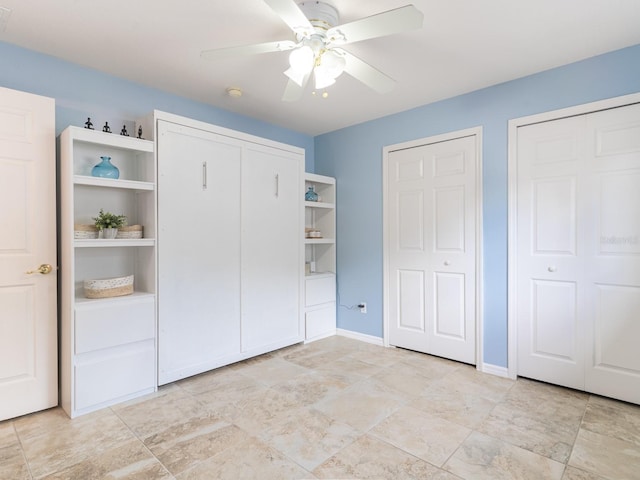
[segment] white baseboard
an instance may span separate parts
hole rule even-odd
[[[369,343],[381,346],[383,346],[383,339],[379,337],[369,335],[351,331],[338,328],[335,334],[342,336]]]
[[[479,370],[484,373],[491,374],[497,376],[506,378],[510,378],[509,375],[508,368],[490,364],[483,363],[479,366]]]

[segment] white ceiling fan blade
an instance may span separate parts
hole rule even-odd
[[[301,98],[303,94],[311,74],[307,74],[302,80],[301,85],[292,79],[289,79],[282,98],[282,101],[289,102],[293,102],[297,101]]]
[[[313,32],[313,27],[307,18],[297,5],[294,0],[264,0],[266,4],[270,6],[294,32],[307,36]]]
[[[375,91],[382,94],[387,93],[395,88],[396,81],[360,59],[346,51],[341,49],[333,49],[338,53],[344,56],[346,61],[345,72],[363,83]]]
[[[328,30],[327,35],[328,42],[335,45],[339,45],[356,42],[372,38],[381,37],[416,29],[421,28],[423,23],[423,14],[417,8],[412,5],[405,6],[334,27]]]
[[[201,52],[201,58],[209,60],[215,60],[243,55],[251,55],[284,51],[290,50],[296,47],[297,44],[292,41],[287,40],[283,41],[280,41],[249,45],[231,47],[208,50]]]

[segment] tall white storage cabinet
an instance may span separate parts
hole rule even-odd
[[[159,384],[163,384],[302,341],[305,335],[301,312],[303,251],[302,244],[303,209],[301,202],[305,150],[161,112],[154,112],[157,145],[159,216]]]
[[[59,182],[60,186],[61,321],[60,356],[61,399],[63,408],[72,418],[127,399],[154,391],[156,387],[156,182],[153,142],[69,126],[60,136]],[[74,224],[91,224],[101,208],[112,213],[126,215],[129,225],[139,224],[144,226],[144,239],[74,239]],[[126,276],[133,274],[135,279],[133,295],[96,299],[84,298],[83,280]],[[120,171],[120,179],[99,178],[91,176],[92,167],[100,162],[100,156],[109,156]]]
[[[307,173],[305,177],[305,191],[311,187],[318,196],[317,201],[305,201],[305,316],[306,341],[315,340],[336,334],[336,191],[334,178],[315,174]]]

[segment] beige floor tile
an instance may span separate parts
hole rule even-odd
[[[272,426],[286,416],[290,411],[294,410],[299,406],[294,396],[284,394],[273,389],[267,388],[262,389],[237,399],[235,403],[227,405],[219,410],[220,414],[228,421],[237,425],[246,431],[255,435]]]
[[[552,460],[486,435],[474,431],[469,437],[449,460],[445,463],[445,469],[463,478],[471,480],[548,480],[561,479],[565,468],[564,464]]]
[[[31,476],[16,433],[12,422],[4,422],[0,424],[0,478],[4,479],[21,480],[30,480]]]
[[[293,398],[296,403],[301,406],[310,405],[325,398],[343,390],[350,385],[342,376],[338,375],[311,371],[303,375],[300,375],[288,380],[272,386],[273,389]]]
[[[260,438],[264,441],[284,454],[306,469],[311,470],[340,450],[354,441],[361,434],[347,424],[337,421],[312,408],[301,408],[288,414],[286,419],[261,433]]]
[[[239,380],[247,378],[234,369],[226,368],[222,367],[194,376],[176,382],[176,385],[191,394],[196,395],[218,390],[229,384],[233,384]]]
[[[31,434],[24,439],[18,430],[24,452],[33,476],[37,478],[59,471],[89,459],[135,438],[130,429],[108,408],[98,414],[92,414],[72,420],[67,418],[66,422],[51,422],[57,424],[53,428],[51,423],[37,435]],[[30,424],[29,429],[34,426]]]
[[[248,435],[238,427],[214,417],[193,419],[172,427],[144,439],[144,444],[172,474],[176,475],[211,457],[248,439]]]
[[[374,379],[384,384],[390,388],[402,394],[409,400],[415,397],[423,394],[427,392],[431,386],[432,380],[422,374],[419,368],[405,364],[398,368],[394,366],[383,369],[372,377]]]
[[[257,382],[266,386],[270,386],[310,372],[310,370],[306,368],[288,361],[280,357],[273,357],[261,362],[253,364],[247,364],[243,366],[239,366],[236,371],[244,375],[253,379]]]
[[[400,408],[403,404],[404,400],[402,396],[393,391],[383,384],[372,379],[367,379],[356,383],[339,393],[315,404],[315,408],[338,421],[348,424],[362,432],[367,431]]]
[[[369,434],[395,446],[440,468],[469,435],[471,430],[438,417],[430,415],[419,410],[409,407],[404,407],[396,412],[372,429]]]
[[[611,480],[623,480],[640,479],[640,448],[636,444],[603,435],[586,430],[580,430],[569,461],[569,465],[604,477]]]
[[[374,349],[358,350],[347,355],[348,358],[358,360],[379,367],[389,367],[401,361],[405,357],[405,353],[401,349],[378,347]]]
[[[434,382],[434,386],[438,386],[443,388],[450,392],[463,395],[468,394],[482,397],[490,401],[497,402],[504,400],[507,393],[514,385],[516,382],[512,380],[492,375],[479,372],[473,366],[463,365],[454,371],[448,374],[436,382]]]
[[[5,421],[0,423],[0,448],[17,443],[18,439],[17,435],[15,431],[13,421]]]
[[[487,399],[473,394],[462,394],[458,392],[453,392],[435,384],[429,387],[422,395],[414,399],[409,405],[415,408],[466,427],[470,428],[474,428],[487,418],[492,409],[496,406],[496,402]]]
[[[524,410],[520,408],[515,408],[505,402],[496,406],[488,417],[477,427],[478,431],[497,438],[514,445],[565,464],[568,461],[572,447],[580,426],[580,416],[570,421],[562,419],[561,415],[543,415],[534,410]]]
[[[438,357],[422,353],[401,349],[396,349],[404,353],[401,363],[413,366],[418,368],[423,376],[432,379],[440,379],[452,373],[461,368],[468,368],[466,365],[456,362]]]
[[[99,454],[63,470],[44,477],[44,480],[70,480],[111,479],[145,480],[150,479],[169,479],[173,478],[157,459],[137,440],[133,440]]]
[[[564,475],[563,474],[562,480],[606,480],[605,478],[598,475],[581,470],[567,465]]]
[[[218,413],[231,404],[236,403],[239,398],[243,398],[257,392],[262,391],[266,388],[254,380],[241,374],[236,371],[230,371],[234,374],[225,377],[225,381],[220,383],[213,389],[204,391],[203,393],[193,393],[194,398],[208,410],[214,413]]]
[[[277,451],[256,439],[251,438],[237,445],[233,448],[227,449],[218,455],[200,463],[177,476],[177,480],[235,480],[239,479],[248,480],[256,479],[263,480],[305,479],[313,478],[312,474],[293,462]]]
[[[133,403],[121,408],[114,409],[119,417],[133,430],[138,437],[143,438],[164,430],[170,426],[179,424],[193,418],[206,417],[210,415],[209,410],[188,393],[179,388],[174,388],[166,394],[151,397],[144,401]]]
[[[587,406],[582,425],[584,429],[632,443],[638,446],[640,452],[640,405],[635,405],[601,397],[593,396]]]
[[[398,348],[387,348],[338,335],[307,344],[302,343],[163,386],[156,392],[72,420],[58,407],[0,423],[0,480],[40,480],[47,477],[70,480],[114,479],[239,478],[433,478],[475,480],[490,479],[640,480],[640,407],[527,379],[510,380],[480,373],[472,366]],[[568,460],[568,465],[553,460]]]
[[[431,479],[444,480],[453,480],[458,478],[440,469],[397,448],[368,435],[364,435],[312,471],[318,478],[335,479],[373,479],[406,480],[410,479],[423,480]]]
[[[293,352],[282,357],[289,362],[308,369],[315,369],[329,362],[334,361],[343,357],[349,352],[345,351],[327,351],[316,348],[308,348],[303,350],[301,349]]]
[[[519,379],[508,392],[503,403],[511,408],[527,412],[533,415],[555,420],[570,424],[579,424],[585,412],[589,398],[589,394],[562,387],[525,379]]]
[[[355,383],[359,381],[370,377],[378,373],[382,370],[382,367],[355,359],[346,357],[342,357],[337,359],[320,364],[315,369],[320,372],[340,375],[349,383]]]
[[[64,431],[71,429],[82,430],[85,425],[90,425],[101,417],[108,417],[113,415],[109,409],[104,409],[81,416],[72,421],[62,408],[54,408],[34,413],[15,419],[13,423],[16,431],[22,441],[25,441],[48,432],[54,432],[59,430]]]

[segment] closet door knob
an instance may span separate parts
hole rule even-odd
[[[444,261],[444,265],[447,266],[451,265],[450,264],[450,261]]]
[[[555,266],[549,266],[548,269],[549,272],[553,272],[552,273],[557,271],[557,267]]]

